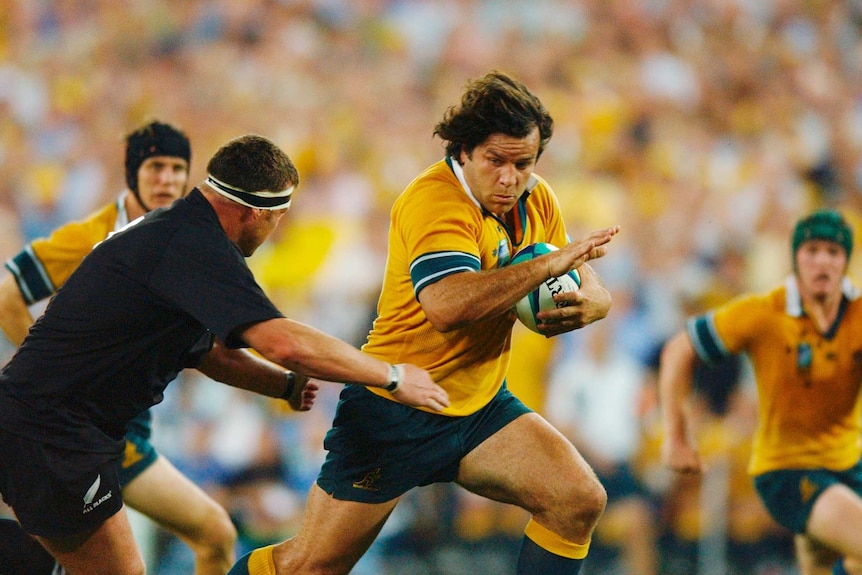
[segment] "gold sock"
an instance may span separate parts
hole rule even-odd
[[[589,541],[583,544],[579,544],[565,539],[531,519],[525,529],[525,535],[528,537],[540,547],[554,554],[573,559],[583,559],[587,555],[590,545]]]
[[[276,575],[276,570],[273,557],[273,551],[274,545],[263,547],[253,551],[248,560],[248,569],[249,575]]]

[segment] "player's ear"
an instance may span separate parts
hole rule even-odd
[[[260,219],[264,210],[258,208],[254,208],[246,206],[242,206],[241,220],[243,222],[252,221],[256,221]]]

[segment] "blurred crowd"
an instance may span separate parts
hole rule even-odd
[[[157,118],[185,129],[192,141],[191,183],[203,179],[206,160],[225,140],[250,131],[272,138],[292,156],[301,174],[293,208],[273,237],[249,262],[261,282],[286,315],[360,345],[372,319],[384,263],[388,210],[397,194],[427,165],[441,158],[444,150],[431,133],[448,106],[456,103],[467,80],[497,68],[520,78],[540,97],[555,118],[555,133],[536,170],[555,188],[572,236],[600,227],[621,225],[609,255],[595,263],[615,297],[614,309],[605,321],[552,341],[516,328],[509,386],[568,435],[612,488],[585,574],[791,574],[790,538],[765,515],[745,473],[753,411],[750,375],[743,360],[698,375],[698,431],[710,469],[701,480],[673,478],[659,466],[654,379],[659,346],[688,316],[739,293],[766,289],[790,272],[789,234],[796,217],[818,206],[838,207],[858,228],[862,218],[862,2],[855,0],[213,0],[0,0],[0,258],[8,258],[27,241],[110,200],[124,186],[122,136],[146,119]],[[323,460],[322,441],[337,399],[338,386],[327,384],[313,412],[294,416],[276,403],[186,373],[169,388],[164,404],[155,408],[155,443],[180,469],[222,501],[237,522],[243,549],[289,537],[301,519],[304,496]],[[519,510],[474,498],[453,485],[423,488],[407,496],[355,573],[448,575],[509,572],[526,519]],[[191,573],[191,557],[182,545],[157,531],[148,533],[151,573]]]

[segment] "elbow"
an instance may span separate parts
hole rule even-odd
[[[465,324],[464,320],[458,317],[454,307],[447,305],[448,298],[432,297],[424,290],[420,296],[420,304],[427,319],[434,329],[441,333],[447,333]],[[423,300],[421,296],[425,296]]]
[[[455,320],[456,319],[445,314],[430,312],[426,310],[426,317],[434,329],[441,333],[446,333],[454,330],[464,324],[464,322],[459,322]]]
[[[268,360],[290,369],[302,364],[310,353],[301,343],[302,338],[296,337],[292,330],[291,321],[279,318],[259,323],[248,328],[241,336],[247,345]]]
[[[271,344],[262,349],[254,348],[257,352],[265,358],[271,361],[289,369],[297,369],[298,366],[303,364],[302,354],[300,350],[289,341],[279,341]]]

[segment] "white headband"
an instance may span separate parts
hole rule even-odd
[[[274,192],[266,190],[251,192],[230,185],[220,181],[208,173],[206,183],[220,194],[236,202],[251,208],[271,210],[285,209],[290,207],[292,194],[294,190],[295,186],[291,186],[283,191]]]

